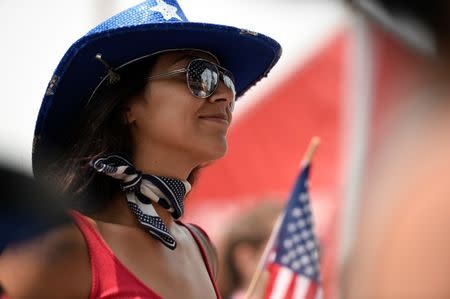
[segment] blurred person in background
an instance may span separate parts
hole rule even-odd
[[[70,222],[70,217],[65,213],[64,204],[55,193],[55,192],[37,182],[32,177],[11,168],[0,164],[0,185],[4,192],[0,202],[0,254],[7,246],[31,239],[57,226],[66,224]]]
[[[278,201],[265,200],[259,202],[254,206],[248,208],[242,212],[237,219],[233,219],[226,231],[221,245],[218,249],[220,254],[219,261],[219,265],[218,286],[223,299],[236,299],[243,298],[249,286],[266,245],[276,221],[282,210],[282,206]],[[259,298],[263,295],[264,287],[263,278],[257,286],[253,298]]]
[[[184,200],[199,169],[224,155],[227,148],[227,135],[235,100],[267,74],[281,56],[281,48],[275,40],[258,33],[227,26],[188,22],[176,0],[149,0],[126,10],[100,24],[71,46],[59,64],[46,90],[36,125],[33,152],[33,171],[37,179],[54,185],[62,193],[76,197],[71,214],[75,223],[55,230],[36,241],[19,248],[7,248],[0,257],[0,283],[10,298],[220,298],[213,273],[215,267],[214,250],[205,233],[199,227],[184,224],[178,220],[183,214]]]
[[[370,154],[362,188],[362,202],[356,239],[343,275],[343,298],[450,298],[450,183],[450,134],[450,2],[437,0],[427,1],[386,0],[373,2],[392,20],[408,20],[412,23],[421,25],[431,36],[434,41],[435,51],[434,55],[424,55],[415,61],[420,78],[404,95],[406,100],[396,107],[389,117],[387,134],[384,136],[378,149]],[[371,15],[370,20],[378,19],[379,14]],[[364,1],[350,1],[354,4]],[[363,9],[363,14],[367,16],[367,11]],[[355,5],[359,10],[361,5]]]
[[[0,185],[3,191],[2,197],[0,201],[0,257],[5,247],[19,248],[30,242],[39,242],[39,237],[43,234],[71,222],[69,216],[64,212],[63,203],[57,195],[37,182],[31,177],[6,166],[0,166]],[[4,291],[0,282],[0,298],[2,298]]]

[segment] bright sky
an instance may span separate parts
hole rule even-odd
[[[0,16],[3,25],[0,29],[1,43],[0,52],[3,68],[0,74],[0,86],[2,93],[0,113],[0,160],[30,172],[31,166],[31,147],[36,118],[46,86],[58,62],[71,44],[99,22],[114,13],[141,2],[137,0],[79,0],[75,1],[45,0],[36,1],[24,0],[0,0]],[[241,113],[257,100],[258,95],[277,83],[284,75],[307,59],[328,37],[341,28],[347,17],[347,11],[339,1],[324,0],[178,0],[189,20],[230,25],[249,29],[266,34],[277,40],[283,46],[283,57],[268,78],[244,96],[243,100],[238,102],[237,113]]]

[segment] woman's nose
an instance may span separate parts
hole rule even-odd
[[[214,93],[208,98],[208,101],[212,103],[217,102],[227,102],[229,107],[230,111],[233,111],[234,107],[235,98],[235,94],[234,91],[227,87],[221,79]]]

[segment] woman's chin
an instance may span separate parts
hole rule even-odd
[[[202,160],[202,163],[208,163],[219,159],[225,156],[225,155],[227,151],[227,146],[226,141],[225,143],[218,145],[219,144],[209,146],[206,151],[204,147],[200,153],[200,160]]]

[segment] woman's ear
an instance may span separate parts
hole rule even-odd
[[[137,101],[133,99],[126,104],[123,110],[123,116],[122,114],[123,121],[125,125],[129,125],[135,122],[136,121],[137,111],[136,112]]]
[[[125,104],[123,111],[123,120],[126,126],[134,123],[141,118],[145,113],[145,100],[144,100],[142,95],[138,95],[133,97]]]

